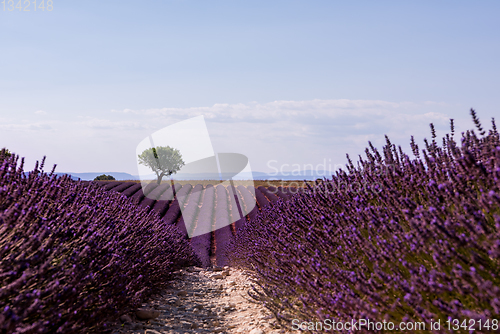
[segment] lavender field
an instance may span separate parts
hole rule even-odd
[[[155,182],[150,183],[143,189],[140,183],[121,181],[97,181],[93,182],[81,181],[86,184],[93,183],[108,191],[122,194],[129,198],[133,204],[155,213],[167,224],[176,226],[184,237],[188,240],[188,234],[183,217],[192,215],[198,226],[205,225],[212,226],[215,231],[194,237],[189,240],[203,267],[227,265],[226,247],[238,229],[242,227],[245,222],[251,220],[262,210],[279,199],[287,200],[297,193],[302,192],[303,188],[287,187],[268,187],[260,186],[256,187],[239,185],[226,187],[220,184],[216,185],[208,184],[185,184],[175,183],[174,188],[177,195],[186,196],[183,213],[178,200],[174,195],[172,187],[166,182],[159,185]],[[234,195],[243,207],[243,212],[249,213],[241,218]],[[252,203],[256,203],[253,209],[249,209]]]
[[[370,144],[356,166],[349,160],[348,168],[303,190],[285,187],[256,187],[191,184],[150,184],[144,188],[136,182],[76,181],[43,171],[44,161],[28,173],[24,174],[24,160],[16,155],[1,154],[0,178],[0,333],[87,333],[104,331],[109,322],[138,307],[156,292],[168,286],[174,271],[192,265],[207,267],[229,265],[251,271],[262,289],[253,293],[253,298],[264,302],[286,328],[290,328],[292,319],[320,322],[329,319],[344,321],[363,318],[375,321],[429,321],[456,319],[476,322],[475,332],[496,332],[500,315],[500,138],[493,119],[491,130],[485,131],[475,113],[470,110],[476,129],[464,132],[459,144],[451,120],[451,132],[439,142],[431,123],[431,139],[422,150],[412,139],[412,158],[386,138],[387,143],[380,151]],[[200,224],[213,225],[215,231],[190,238],[184,222],[188,217]],[[174,191],[188,198],[183,213]],[[438,332],[470,332],[463,326],[453,330],[442,328]],[[258,204],[251,210],[247,209],[254,200]],[[238,219],[241,211],[249,213]]]
[[[294,188],[270,188],[272,192],[261,186],[257,188],[240,186],[229,191],[222,185],[174,185],[176,194],[187,196],[186,210],[182,212],[171,185],[151,183],[144,189],[137,182],[87,181],[74,181],[69,176],[63,177],[42,171],[44,162],[26,175],[23,160],[15,155],[7,156],[2,156],[0,192],[0,251],[2,258],[0,266],[1,287],[0,294],[0,329],[2,333],[36,333],[43,332],[84,333],[104,330],[107,321],[116,320],[120,315],[136,308],[152,294],[167,286],[173,272],[180,268],[191,265],[206,267],[228,265],[228,259],[225,250],[237,229],[280,196],[286,200],[302,190]],[[183,218],[187,215],[194,215],[198,224],[222,224],[226,226],[212,232],[189,239]],[[235,193],[242,204],[254,202],[253,194],[257,195],[257,204],[248,215],[229,225],[229,220],[236,214]]]
[[[105,327],[107,321],[117,317],[125,311],[138,307],[148,296],[167,285],[173,271],[186,265],[200,264],[188,242],[175,226],[168,225],[155,214],[135,205],[122,194],[108,192],[96,185],[73,181],[67,177],[59,177],[43,172],[43,162],[26,176],[23,172],[23,161],[13,154],[10,158],[4,158],[0,170],[0,333],[80,333],[101,332]]]
[[[403,321],[422,322],[441,321],[441,329],[433,332],[469,333],[472,328],[477,332],[497,332],[500,314],[500,136],[493,120],[492,129],[486,133],[472,109],[471,114],[477,130],[464,132],[460,144],[455,140],[454,127],[451,120],[451,134],[445,136],[440,146],[431,123],[432,141],[425,141],[425,148],[421,150],[412,138],[413,158],[388,141],[380,152],[371,145],[357,165],[349,163],[348,172],[339,172],[330,180],[324,180],[288,201],[280,201],[264,209],[262,213],[239,230],[229,252],[231,263],[238,267],[253,270],[263,293],[255,293],[255,297],[263,302],[289,327],[294,318],[305,322],[331,320],[347,322],[357,318],[398,323]],[[349,187],[354,183],[367,185],[362,189]],[[365,328],[356,332],[374,332]]]

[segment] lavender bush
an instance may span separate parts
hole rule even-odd
[[[245,187],[243,185],[239,185],[238,184],[237,189],[240,194],[240,202],[241,204],[242,202],[245,207],[243,212],[248,212],[248,216],[249,220],[250,220],[254,219],[257,215],[259,211],[259,209],[257,205],[254,206],[250,211],[248,207],[247,208],[248,203],[253,203],[251,202],[255,201],[253,197],[251,192]]]
[[[267,188],[268,192],[269,192],[276,195],[284,200],[288,200],[289,199],[289,195],[285,192],[283,192],[283,188],[282,187],[278,187],[270,186]]]
[[[130,197],[133,203],[137,205],[138,204],[140,204],[142,200],[152,192],[157,186],[157,184],[155,183],[151,183],[147,185],[144,190],[142,189],[140,189]]]
[[[139,191],[141,190],[142,193],[142,185],[139,183],[135,183],[135,184],[123,191],[121,193],[127,197],[131,197]]]
[[[98,184],[101,183],[105,184],[103,185],[104,189],[108,190],[115,189],[120,186],[121,186],[126,182],[120,181],[98,181]]]
[[[61,177],[43,172],[43,162],[27,175],[23,171],[23,159],[19,164],[19,157],[14,155],[4,159],[0,167],[0,333],[81,333],[102,332],[108,320],[114,320],[121,314],[139,306],[150,295],[167,284],[173,271],[182,266],[199,263],[189,244],[175,226],[168,225],[153,212],[149,213],[121,194],[104,190],[96,184],[73,181],[67,176]]]
[[[180,217],[175,224],[181,232],[186,239],[188,236],[188,232],[184,220],[182,211],[181,206],[186,206],[184,212],[189,215],[192,216],[196,210],[195,210],[194,206],[196,206],[199,201],[200,197],[200,191],[192,191],[193,189],[192,185],[186,183],[177,194],[177,198],[173,202],[171,210],[168,210],[164,218],[165,220],[171,222],[176,220],[172,220],[172,217],[180,215]],[[180,197],[181,201],[178,201]]]
[[[235,203],[236,207],[235,210],[238,209],[238,214],[240,218],[234,222],[234,229],[236,232],[239,228],[243,227],[247,219],[251,219],[250,216],[254,216],[256,214],[251,212],[254,210],[248,210],[247,205],[248,203],[252,203],[253,199],[251,195],[246,188],[242,187],[248,193],[246,197],[250,202],[245,202],[245,198],[242,194],[239,188],[231,186],[231,190],[233,194],[235,194],[238,200],[238,203]],[[242,215],[239,215],[239,210],[241,210]]]
[[[349,160],[347,172],[339,171],[329,180],[320,181],[306,191],[295,195],[288,201],[280,200],[264,209],[262,213],[239,229],[228,254],[233,265],[253,270],[263,292],[255,291],[254,297],[262,300],[289,327],[293,318],[305,321],[367,319],[392,322],[441,320],[441,333],[447,319],[483,321],[500,318],[500,141],[496,126],[486,134],[475,113],[470,111],[480,135],[472,130],[463,133],[460,146],[454,139],[454,127],[451,119],[451,133],[443,138],[441,146],[437,143],[434,127],[431,123],[432,142],[425,140],[425,149],[420,150],[412,138],[411,144],[415,158],[411,158],[388,140],[381,153],[371,145],[366,151],[367,159],[360,159],[357,167]],[[484,328],[480,331],[477,325],[476,332],[487,332],[495,328]],[[462,327],[457,332],[470,332]]]
[[[262,194],[264,194],[270,202],[275,203],[277,202],[279,198],[276,194],[277,189],[272,189],[275,190],[274,192],[267,188],[262,186],[259,186],[258,188]]]
[[[215,228],[214,236],[215,244],[215,249],[216,263],[218,267],[226,266],[228,260],[225,252],[228,244],[233,236],[230,225],[231,221],[231,216],[230,208],[228,204],[228,192],[223,185],[219,184],[216,188]],[[232,202],[235,202],[233,193],[231,188],[229,187],[230,196],[233,196]],[[229,197],[230,201],[231,197]]]
[[[270,205],[270,203],[266,196],[257,188],[251,187],[253,186],[248,186],[247,188],[255,193],[255,197],[256,201],[261,209],[262,210],[266,208],[266,207]]]
[[[148,193],[139,203],[140,206],[145,208],[148,210],[152,209],[157,203],[157,199],[167,191],[170,190],[171,193],[172,191],[169,184],[163,184],[159,185],[156,183],[149,183],[152,184],[156,184],[156,188],[155,186],[153,190],[148,190],[153,186],[148,185],[146,188],[149,192]],[[168,203],[169,205],[172,203]]]
[[[197,222],[195,229],[198,228],[202,228],[205,226],[213,226],[213,217],[215,202],[215,189],[212,185],[208,185],[205,189],[203,195],[202,205],[199,211]],[[211,232],[203,234],[198,235],[190,239],[193,249],[200,259],[201,263],[203,267],[210,267],[210,260]]]

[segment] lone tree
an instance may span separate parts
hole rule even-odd
[[[168,146],[159,146],[157,147],[144,150],[139,156],[138,154],[139,163],[148,167],[152,169],[156,173],[157,177],[157,184],[160,184],[163,176],[170,176],[180,170],[185,164],[183,160],[179,150],[172,148]]]

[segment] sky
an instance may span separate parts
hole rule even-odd
[[[449,118],[455,119],[458,133],[474,127],[469,114],[470,107],[476,110],[485,128],[491,128],[491,117],[500,118],[500,36],[500,1],[412,1],[258,0],[70,1],[54,1],[35,11],[33,2],[24,1],[21,12],[17,1],[0,3],[0,145],[26,158],[26,171],[45,155],[47,171],[56,163],[58,172],[125,172],[138,175],[136,147],[150,134],[192,117],[204,115],[214,151],[238,153],[247,155],[253,171],[289,170],[340,166],[346,163],[346,152],[356,161],[370,141],[380,149],[385,142],[384,134],[408,152],[411,134],[423,146],[423,138],[430,138],[429,122],[435,124],[439,138],[449,132]]]

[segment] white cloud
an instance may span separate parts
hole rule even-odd
[[[121,111],[113,110],[114,114],[126,114],[130,117],[155,124],[160,128],[195,116],[204,115],[208,125],[215,151],[222,152],[235,152],[247,154],[256,170],[263,170],[267,160],[276,160],[280,163],[313,163],[327,159],[340,164],[345,162],[345,154],[349,153],[353,157],[364,156],[364,150],[370,140],[378,148],[385,144],[385,133],[389,136],[392,142],[403,147],[407,151],[410,136],[414,135],[417,141],[430,136],[429,123],[434,123],[439,135],[447,131],[452,108],[457,107],[446,103],[429,101],[419,102],[396,102],[377,100],[350,100],[346,99],[330,100],[315,99],[304,101],[275,101],[267,103],[248,103],[228,104],[220,103],[205,107],[178,108],[126,109]],[[465,109],[462,116],[469,117]]]
[[[76,125],[80,125],[86,127],[98,130],[153,130],[154,128],[150,124],[137,121],[114,121],[106,119],[102,119],[87,117],[85,116],[86,120],[76,123]]]
[[[210,107],[172,108],[164,108],[142,109],[138,110],[126,109],[120,111],[112,110],[113,113],[119,113],[158,117],[166,119],[184,119],[197,116],[204,115],[207,120],[218,123],[261,122],[269,123],[283,121],[299,121],[306,124],[314,124],[326,119],[333,120],[346,117],[353,118],[362,118],[366,116],[387,118],[388,115],[406,115],[407,119],[415,116],[414,112],[419,108],[426,109],[432,108],[439,109],[447,105],[427,101],[423,103],[401,102],[393,102],[374,100],[349,100],[345,99],[333,100],[321,100],[317,99],[306,101],[275,101],[263,104],[254,102],[246,104],[215,104]],[[436,118],[438,113],[431,111],[431,114],[425,114],[424,118]]]
[[[42,110],[38,110],[34,112],[35,114],[40,115],[45,115],[48,113]]]
[[[439,137],[448,132],[449,117],[457,120],[457,133],[472,127],[467,108],[457,116],[457,106],[430,101],[420,102],[397,102],[374,100],[317,100],[304,101],[275,101],[267,103],[254,102],[231,104],[220,103],[205,107],[138,109],[113,110],[110,114],[96,117],[82,116],[71,119],[46,122],[16,121],[12,119],[0,123],[0,133],[4,130],[10,130],[4,144],[21,149],[29,147],[33,155],[45,152],[66,171],[88,171],[92,170],[123,171],[136,174],[135,149],[140,140],[163,128],[195,116],[204,115],[214,150],[218,152],[234,152],[244,154],[249,158],[254,171],[267,171],[268,161],[275,160],[279,164],[316,164],[325,160],[335,164],[344,164],[346,152],[354,159],[360,154],[364,157],[364,151],[369,140],[379,149],[385,142],[384,134],[388,135],[393,143],[401,145],[407,153],[411,134],[415,137],[420,144],[424,137],[430,138],[429,123],[434,123]],[[68,151],[78,151],[79,155],[67,155]],[[107,152],[117,152],[111,159]],[[31,140],[36,136],[36,141]]]
[[[35,130],[33,131],[46,130],[53,130],[52,123],[50,122],[35,122],[33,123],[22,123],[0,124],[0,128],[1,130],[10,131],[28,131]]]

